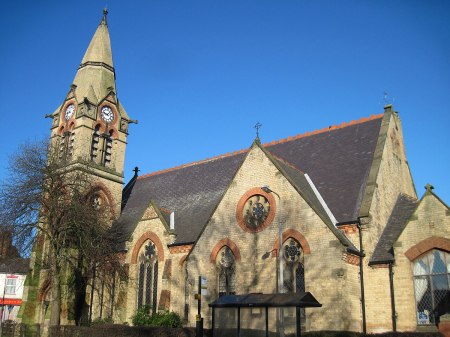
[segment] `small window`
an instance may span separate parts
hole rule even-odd
[[[16,290],[16,284],[17,278],[9,278],[8,276],[6,286],[5,293],[11,294],[15,294]]]

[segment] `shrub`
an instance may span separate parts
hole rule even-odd
[[[167,312],[158,312],[152,315],[150,314],[151,306],[147,304],[138,309],[132,317],[132,321],[134,326],[144,326],[148,325],[155,326],[168,327],[173,328],[182,327],[181,319],[178,313],[166,311]]]
[[[138,309],[137,309],[135,313],[132,317],[132,322],[134,326],[141,326],[150,325],[151,323],[151,317],[150,313],[151,307],[149,304],[145,304],[147,305],[142,306]]]
[[[107,317],[102,319],[101,318],[97,318],[93,320],[91,324],[93,325],[98,324],[112,324],[114,323],[112,318],[111,317]]]
[[[151,318],[151,325],[156,326],[168,327],[173,328],[182,327],[181,320],[181,319],[178,313],[171,311],[173,312],[165,311],[167,312],[159,313],[155,313]]]

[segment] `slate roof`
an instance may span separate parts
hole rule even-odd
[[[218,203],[244,158],[245,153],[237,154],[188,166],[163,173],[137,179],[133,187],[129,189],[130,194],[121,216],[113,227],[117,230],[121,230],[122,236],[126,237],[132,232],[149,204],[150,200],[154,200],[157,206],[175,212],[175,228],[177,235],[177,243],[183,244],[194,243]]]
[[[291,141],[267,144],[266,149],[272,154],[291,164],[304,173],[308,174],[330,209],[339,222],[351,221],[357,219],[362,200],[362,198],[377,142],[382,120],[382,114],[374,118],[364,122],[356,123],[341,128],[320,130],[322,131],[305,137],[300,137]]]
[[[264,145],[265,149],[276,158],[279,167],[283,169],[289,179],[296,184],[307,200],[344,245],[353,247],[341,230],[335,228],[302,173],[309,175],[325,201],[339,222],[356,219],[361,203],[363,194],[378,138],[383,114],[339,126],[335,126],[311,133]],[[175,230],[177,234],[176,244],[194,243],[214,210],[244,159],[246,150],[240,152],[160,172],[145,175],[128,184],[123,199],[124,207],[121,215],[112,228],[121,232],[122,239],[127,237],[134,229],[151,200],[154,200],[157,206],[175,212]]]
[[[411,216],[414,212],[420,201],[408,195],[401,193],[398,197],[392,213],[369,262],[369,265],[382,264],[390,263],[395,261],[392,246],[398,238],[407,224]]]
[[[304,174],[288,164],[277,159],[278,163],[282,169],[288,175],[287,179],[291,178],[295,186],[299,189],[302,196],[305,200],[317,213],[322,219],[328,227],[335,235],[343,245],[352,249],[357,252],[358,250],[341,229],[336,228],[327,214],[323,206],[317,197],[311,186],[307,180]]]
[[[18,257],[20,258],[16,258],[5,260],[0,262],[0,273],[22,274],[26,274],[27,273],[29,269],[30,259],[28,258],[22,258]]]

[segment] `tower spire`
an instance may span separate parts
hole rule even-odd
[[[106,96],[111,90],[115,92],[115,72],[113,62],[110,39],[106,17],[108,12],[106,8],[103,11],[103,17],[88,47],[80,65],[73,83],[76,87],[76,94],[78,99],[88,98],[91,104],[96,104]],[[91,101],[94,98],[94,102]]]

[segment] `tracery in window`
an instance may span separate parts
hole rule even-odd
[[[157,301],[158,266],[158,256],[155,244],[149,239],[146,244],[141,247],[139,258],[138,292],[137,309],[146,304],[151,305],[153,313],[156,313]]]
[[[449,289],[450,265],[450,254],[439,250],[432,250],[430,253],[416,260],[413,264],[414,285],[415,293],[416,307],[417,321],[419,325],[435,324],[435,318],[433,312],[434,308],[439,304]]]
[[[219,297],[226,295],[236,295],[235,284],[235,279],[236,275],[235,266],[235,257],[233,251],[227,246],[223,246],[218,253],[216,262],[218,269],[218,281]]]

